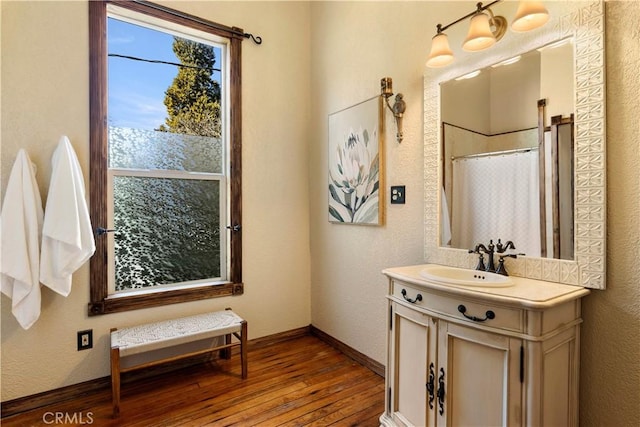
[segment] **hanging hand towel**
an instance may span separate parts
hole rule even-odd
[[[41,198],[35,177],[34,167],[25,151],[21,149],[18,154],[10,175],[3,204],[0,222],[1,226],[1,256],[0,277],[2,293],[12,299],[12,312],[21,326],[25,329],[29,329],[39,318],[41,306],[41,293],[39,281],[39,261],[41,228],[43,223],[43,214]]]
[[[91,257],[95,250],[95,244],[85,197],[84,178],[74,150],[67,137],[63,135],[52,157],[52,174],[46,206],[42,236],[42,247],[40,263],[40,281],[46,286],[65,297],[70,294],[72,282],[72,274]]]

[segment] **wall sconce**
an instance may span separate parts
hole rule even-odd
[[[431,50],[426,65],[431,68],[442,67],[448,65],[453,62],[454,56],[448,42],[448,37],[443,31],[456,24],[470,18],[470,26],[467,36],[462,45],[463,50],[471,52],[483,50],[492,46],[504,36],[508,25],[507,20],[503,17],[494,15],[490,7],[503,0],[496,0],[484,6],[479,2],[476,10],[444,26],[437,24],[437,32],[432,41]],[[511,25],[511,29],[516,32],[530,31],[545,24],[549,18],[548,12],[541,1],[520,1],[514,20]]]
[[[381,79],[381,95],[385,100],[387,106],[394,116],[396,123],[397,132],[396,136],[398,143],[401,143],[403,139],[402,123],[403,115],[406,109],[406,104],[403,98],[403,94],[399,93],[396,95],[394,103],[392,107],[389,102],[389,97],[393,96],[392,82],[392,78],[386,77]]]

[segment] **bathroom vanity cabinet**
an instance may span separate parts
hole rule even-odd
[[[579,333],[581,320],[581,298],[590,292],[584,288],[521,278],[512,278],[513,285],[505,287],[451,285],[421,277],[424,265],[386,269],[383,273],[389,278],[388,303],[389,312],[386,381],[387,392],[385,412],[380,419],[382,426],[561,426],[578,426]]]

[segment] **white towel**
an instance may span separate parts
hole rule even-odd
[[[1,255],[0,276],[2,293],[12,299],[12,312],[21,326],[25,329],[29,329],[39,318],[41,306],[41,293],[39,281],[39,259],[40,239],[43,220],[43,212],[41,198],[35,177],[34,167],[25,151],[20,149],[10,175],[2,208],[2,212],[0,221],[2,233],[0,238],[1,244]]]
[[[84,178],[74,150],[68,138],[63,135],[52,157],[52,174],[46,206],[42,236],[42,247],[40,263],[40,281],[46,286],[65,297],[70,294],[72,283],[72,274],[91,257],[95,250],[95,244],[85,197]]]

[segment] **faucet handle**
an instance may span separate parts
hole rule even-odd
[[[474,249],[470,249],[469,248],[468,253],[474,253],[478,254],[482,253],[480,251],[482,250],[486,252],[486,248],[482,243],[481,245],[480,243],[476,245]]]
[[[477,253],[479,254],[478,262],[475,269],[479,271],[485,271],[486,269],[486,267],[484,261],[484,254],[478,251]]]
[[[501,255],[499,258],[498,267],[497,267],[495,272],[496,274],[500,274],[506,276],[508,276],[504,263],[504,259]]]
[[[517,258],[517,254],[505,254],[499,256],[499,262],[495,272],[502,275],[507,276],[509,275],[506,270],[504,263],[504,259],[508,257],[513,258]]]
[[[515,250],[516,249],[514,244],[511,240],[507,241],[504,245],[502,244],[501,239],[498,239],[498,243],[496,245],[496,251],[499,253],[503,253],[508,249],[510,248]]]

